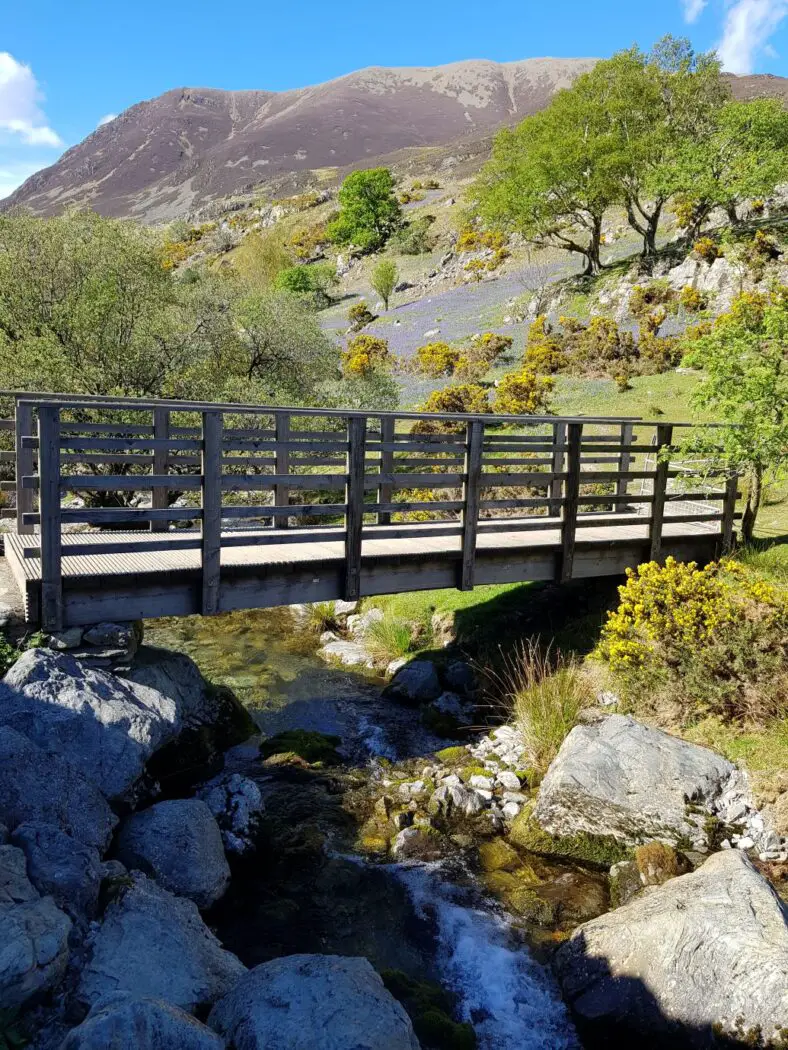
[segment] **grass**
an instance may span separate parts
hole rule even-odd
[[[493,686],[497,683],[503,694],[502,699],[511,707],[515,722],[523,737],[529,764],[541,775],[545,773],[567,735],[576,724],[581,710],[593,702],[590,684],[578,659],[557,653],[552,657],[549,648],[545,651],[532,640],[520,644],[507,656],[503,669],[494,675]]]
[[[746,768],[750,775],[756,794],[762,796],[788,789],[788,719],[777,720],[763,728],[746,728],[722,722],[718,719],[709,718],[682,732],[684,738],[717,751],[733,762]]]
[[[413,644],[413,633],[410,624],[402,620],[385,614],[382,620],[371,623],[364,632],[364,647],[376,663],[383,663],[387,664],[394,660],[405,656],[411,651]]]
[[[304,626],[309,630],[317,634],[321,634],[325,631],[333,629],[336,625],[336,620],[334,607],[334,603],[330,601],[328,602],[308,603],[306,607],[306,613],[304,621]]]
[[[435,613],[468,613],[467,631],[473,631],[475,614],[478,614],[478,627],[482,628],[484,615],[480,607],[492,601],[507,596],[514,605],[528,598],[527,592],[533,588],[530,584],[481,585],[470,592],[463,592],[452,589],[411,592],[403,594],[380,596],[369,599],[369,604],[384,611],[386,615],[398,620],[418,624],[429,630],[432,617]]]
[[[557,377],[553,408],[554,413],[562,415],[634,416],[650,420],[663,418],[667,421],[683,422],[698,419],[703,421],[704,417],[693,410],[690,401],[692,391],[699,381],[698,374],[670,372],[652,376],[634,376],[631,381],[632,390],[618,392],[613,379],[563,376]]]

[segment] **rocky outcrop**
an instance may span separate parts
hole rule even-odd
[[[262,964],[251,971],[213,1008],[208,1023],[238,1050],[267,1050],[270,1046],[282,1050],[311,1050],[318,1045],[325,1050],[420,1050],[407,1013],[385,988],[380,977],[366,959],[318,955],[293,955]]]
[[[118,994],[106,999],[92,1009],[87,1019],[69,1034],[59,1050],[106,1050],[117,1047],[138,1050],[223,1050],[225,1043],[218,1035],[184,1011],[161,999],[132,997],[124,994]]]
[[[720,755],[637,722],[627,716],[613,715],[596,722],[575,727],[564,741],[540,788],[534,816],[543,829],[553,835],[568,836],[580,833],[613,837],[631,845],[654,837],[675,843],[688,837],[696,847],[706,848],[708,836],[706,822],[733,779],[739,776],[734,766]]]
[[[754,1029],[761,1031],[765,1046],[776,1040],[778,1029],[788,1027],[788,912],[768,883],[739,851],[723,851],[712,856],[696,872],[676,878],[621,907],[579,927],[555,956],[554,967],[573,1012],[593,1031],[603,1032],[609,1040],[636,1037],[642,1046],[715,1046],[715,1031],[743,1037]]]
[[[117,838],[117,857],[130,871],[135,869],[155,878],[160,885],[171,892],[190,899],[201,909],[208,908],[223,895],[230,881],[230,870],[225,856],[219,827],[207,804],[198,798],[164,801],[131,816],[122,826]]]
[[[142,774],[146,763],[155,750],[178,733],[181,727],[180,712],[173,700],[155,689],[131,683],[101,670],[88,668],[68,654],[39,649],[28,650],[14,665],[0,685],[0,722],[23,734],[40,746],[66,759],[110,799],[120,798],[127,794]]]
[[[79,842],[54,825],[34,822],[20,825],[12,835],[12,843],[23,852],[27,863],[27,872],[33,884],[42,895],[50,895],[57,905],[77,921],[92,917],[96,910],[103,872],[98,850]]]
[[[107,847],[117,820],[99,789],[57,753],[39,747],[21,734],[9,728],[0,726],[0,820],[12,830],[24,822],[39,822],[54,825],[84,844],[103,852]]]
[[[405,703],[412,704],[426,703],[437,699],[442,692],[439,677],[435,665],[432,661],[423,659],[415,659],[404,665],[395,675],[387,687],[384,694]]]
[[[68,944],[71,922],[50,897],[41,897],[26,875],[25,855],[12,845],[0,846],[0,1012],[13,1011],[36,1000],[60,981],[65,973],[68,960]]]
[[[136,998],[160,998],[190,1012],[211,1004],[226,994],[246,971],[242,963],[222,946],[202,920],[194,902],[172,895],[141,874],[135,872],[128,887],[107,908],[103,921],[90,942],[91,956],[82,974],[77,992],[80,1001],[90,1007],[114,992],[125,992]]]
[[[231,853],[242,854],[253,848],[255,837],[264,808],[260,789],[253,780],[239,773],[224,773],[202,786],[196,795],[205,802],[219,825],[225,850]]]

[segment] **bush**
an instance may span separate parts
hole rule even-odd
[[[454,371],[460,356],[460,350],[440,341],[430,343],[418,348],[416,352],[417,367],[422,374],[435,378],[452,375]]]
[[[679,294],[678,302],[681,308],[690,313],[699,313],[706,309],[708,305],[708,299],[707,295],[691,285],[685,285]]]
[[[711,265],[720,255],[720,251],[716,242],[711,237],[701,237],[693,244],[693,252],[697,258]]]
[[[16,661],[21,654],[17,649],[0,634],[0,678],[4,675]]]
[[[470,274],[475,281],[481,281],[484,274],[487,270],[487,265],[483,260],[477,258],[469,261],[465,264],[464,269],[466,272]]]
[[[529,641],[518,645],[492,683],[501,689],[525,744],[528,762],[541,776],[545,773],[567,735],[577,723],[580,711],[593,702],[592,690],[580,664],[574,659],[543,652],[535,642]]]
[[[366,302],[363,300],[352,305],[348,311],[347,317],[353,331],[359,331],[378,318],[370,311]]]
[[[490,409],[486,390],[480,384],[468,383],[446,387],[442,390],[432,392],[423,404],[419,407],[418,411],[429,413],[457,413],[478,415],[489,413]],[[462,421],[444,421],[420,420],[412,427],[412,433],[417,434],[444,433],[464,433],[467,425]]]
[[[498,414],[510,414],[514,415],[527,414],[533,415],[549,413],[550,399],[555,383],[551,377],[539,376],[523,368],[520,372],[512,372],[503,377],[496,389],[493,405],[493,411]]]
[[[666,308],[674,302],[677,295],[665,279],[651,281],[645,286],[636,285],[630,294],[629,309],[634,317],[641,319],[653,312],[656,308],[661,306]]]
[[[435,216],[427,215],[406,224],[393,235],[390,244],[395,251],[405,255],[418,255],[430,252],[434,246],[434,239],[430,233],[430,228],[435,221]]]
[[[765,722],[774,717],[784,717],[788,709],[788,603],[783,595],[736,561],[724,560],[699,569],[695,563],[681,563],[670,557],[663,566],[653,562],[627,572],[627,582],[620,589],[620,607],[609,614],[596,652],[608,665],[624,699],[633,710],[653,713],[665,697],[679,704],[682,721],[686,723],[711,715],[734,721]]]
[[[456,245],[456,249],[459,253],[463,253],[482,250],[488,247],[494,251],[505,248],[506,239],[504,234],[499,231],[481,231],[472,226],[467,226],[460,231]]]
[[[360,334],[349,341],[347,348],[343,353],[342,358],[343,373],[350,376],[365,377],[376,371],[387,370],[391,365],[391,358],[389,352],[387,339],[365,334]]]
[[[535,373],[554,374],[564,370],[568,363],[563,340],[549,323],[545,315],[538,315],[529,327],[523,363],[526,369]],[[573,318],[560,318],[561,326],[569,333],[576,330]]]

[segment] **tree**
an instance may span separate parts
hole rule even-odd
[[[620,174],[614,136],[595,83],[587,75],[579,78],[573,87],[559,92],[546,109],[525,119],[516,129],[502,129],[494,139],[492,159],[484,168],[476,187],[481,217],[493,226],[521,232],[531,243],[560,247],[583,256],[585,274],[598,274],[601,270],[602,221],[606,209],[620,197]]]
[[[328,225],[327,234],[333,242],[343,246],[352,244],[365,251],[375,251],[382,247],[401,223],[401,208],[394,194],[394,179],[387,167],[353,172],[345,179],[338,195],[340,210],[338,217]]]
[[[337,283],[336,268],[330,263],[316,263],[308,265],[304,264],[286,268],[278,273],[274,282],[274,288],[294,294],[310,297],[318,308],[328,306],[333,300],[329,292],[330,288]]]
[[[244,238],[234,254],[233,260],[236,271],[241,275],[249,288],[258,291],[269,287],[274,284],[279,274],[293,265],[293,255],[283,242],[281,232],[274,229],[253,232]]]
[[[381,296],[386,312],[389,307],[389,301],[398,280],[398,271],[395,263],[387,259],[381,259],[372,271],[370,282],[373,289]]]
[[[750,543],[761,502],[764,478],[784,475],[788,457],[788,289],[780,288],[767,298],[759,293],[745,292],[734,301],[729,313],[721,315],[710,332],[689,343],[685,360],[689,365],[703,369],[705,374],[692,396],[697,407],[712,410],[732,426],[711,432],[702,432],[693,439],[694,450],[715,456],[718,443],[730,468],[744,474],[748,480],[747,499],[742,524],[742,538]]]

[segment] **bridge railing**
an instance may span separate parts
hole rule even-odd
[[[38,542],[26,546],[26,556],[41,560],[42,620],[50,630],[63,621],[62,559],[179,550],[200,551],[203,614],[218,612],[223,548],[324,541],[344,544],[344,596],[358,598],[364,545],[375,540],[457,537],[459,588],[473,588],[479,539],[488,534],[554,529],[560,546],[557,579],[571,579],[576,542],[583,528],[647,523],[650,557],[660,557],[665,523],[692,522],[719,533],[724,546],[731,545],[737,485],[721,465],[707,464],[702,490],[671,492],[669,486],[684,474],[671,455],[676,425],[603,417],[476,416],[406,412],[370,413],[324,409],[299,409],[173,401],[22,395],[15,397],[14,456],[17,527],[21,533],[38,533]],[[126,529],[110,542],[90,535],[95,530]],[[64,533],[85,530],[84,539],[70,536],[64,554]],[[129,529],[166,533],[155,538]]]

